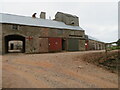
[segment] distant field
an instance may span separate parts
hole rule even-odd
[[[114,46],[112,47],[108,47],[108,49],[113,50],[115,50],[120,49],[120,46]]]

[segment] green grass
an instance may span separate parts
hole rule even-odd
[[[120,49],[120,46],[115,46],[111,47],[109,47],[106,49],[115,50]]]

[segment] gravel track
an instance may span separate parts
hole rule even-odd
[[[36,54],[25,54],[19,53],[17,54],[13,53],[7,54],[2,56],[2,79],[3,88],[117,88],[118,86],[118,78],[117,74],[113,73],[110,72],[101,68],[86,62],[81,59],[80,57],[78,58],[76,57],[84,55],[86,53],[99,52],[103,52],[101,51],[87,51],[85,52],[68,52],[56,53]]]

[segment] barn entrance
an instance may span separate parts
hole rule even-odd
[[[62,39],[62,49],[63,51],[66,50],[66,40],[64,39]]]
[[[25,37],[18,35],[7,35],[9,36],[5,36],[5,53],[24,53],[25,51]]]

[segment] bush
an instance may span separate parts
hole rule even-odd
[[[108,49],[113,50],[120,49],[120,46],[114,46],[112,47],[108,47]]]

